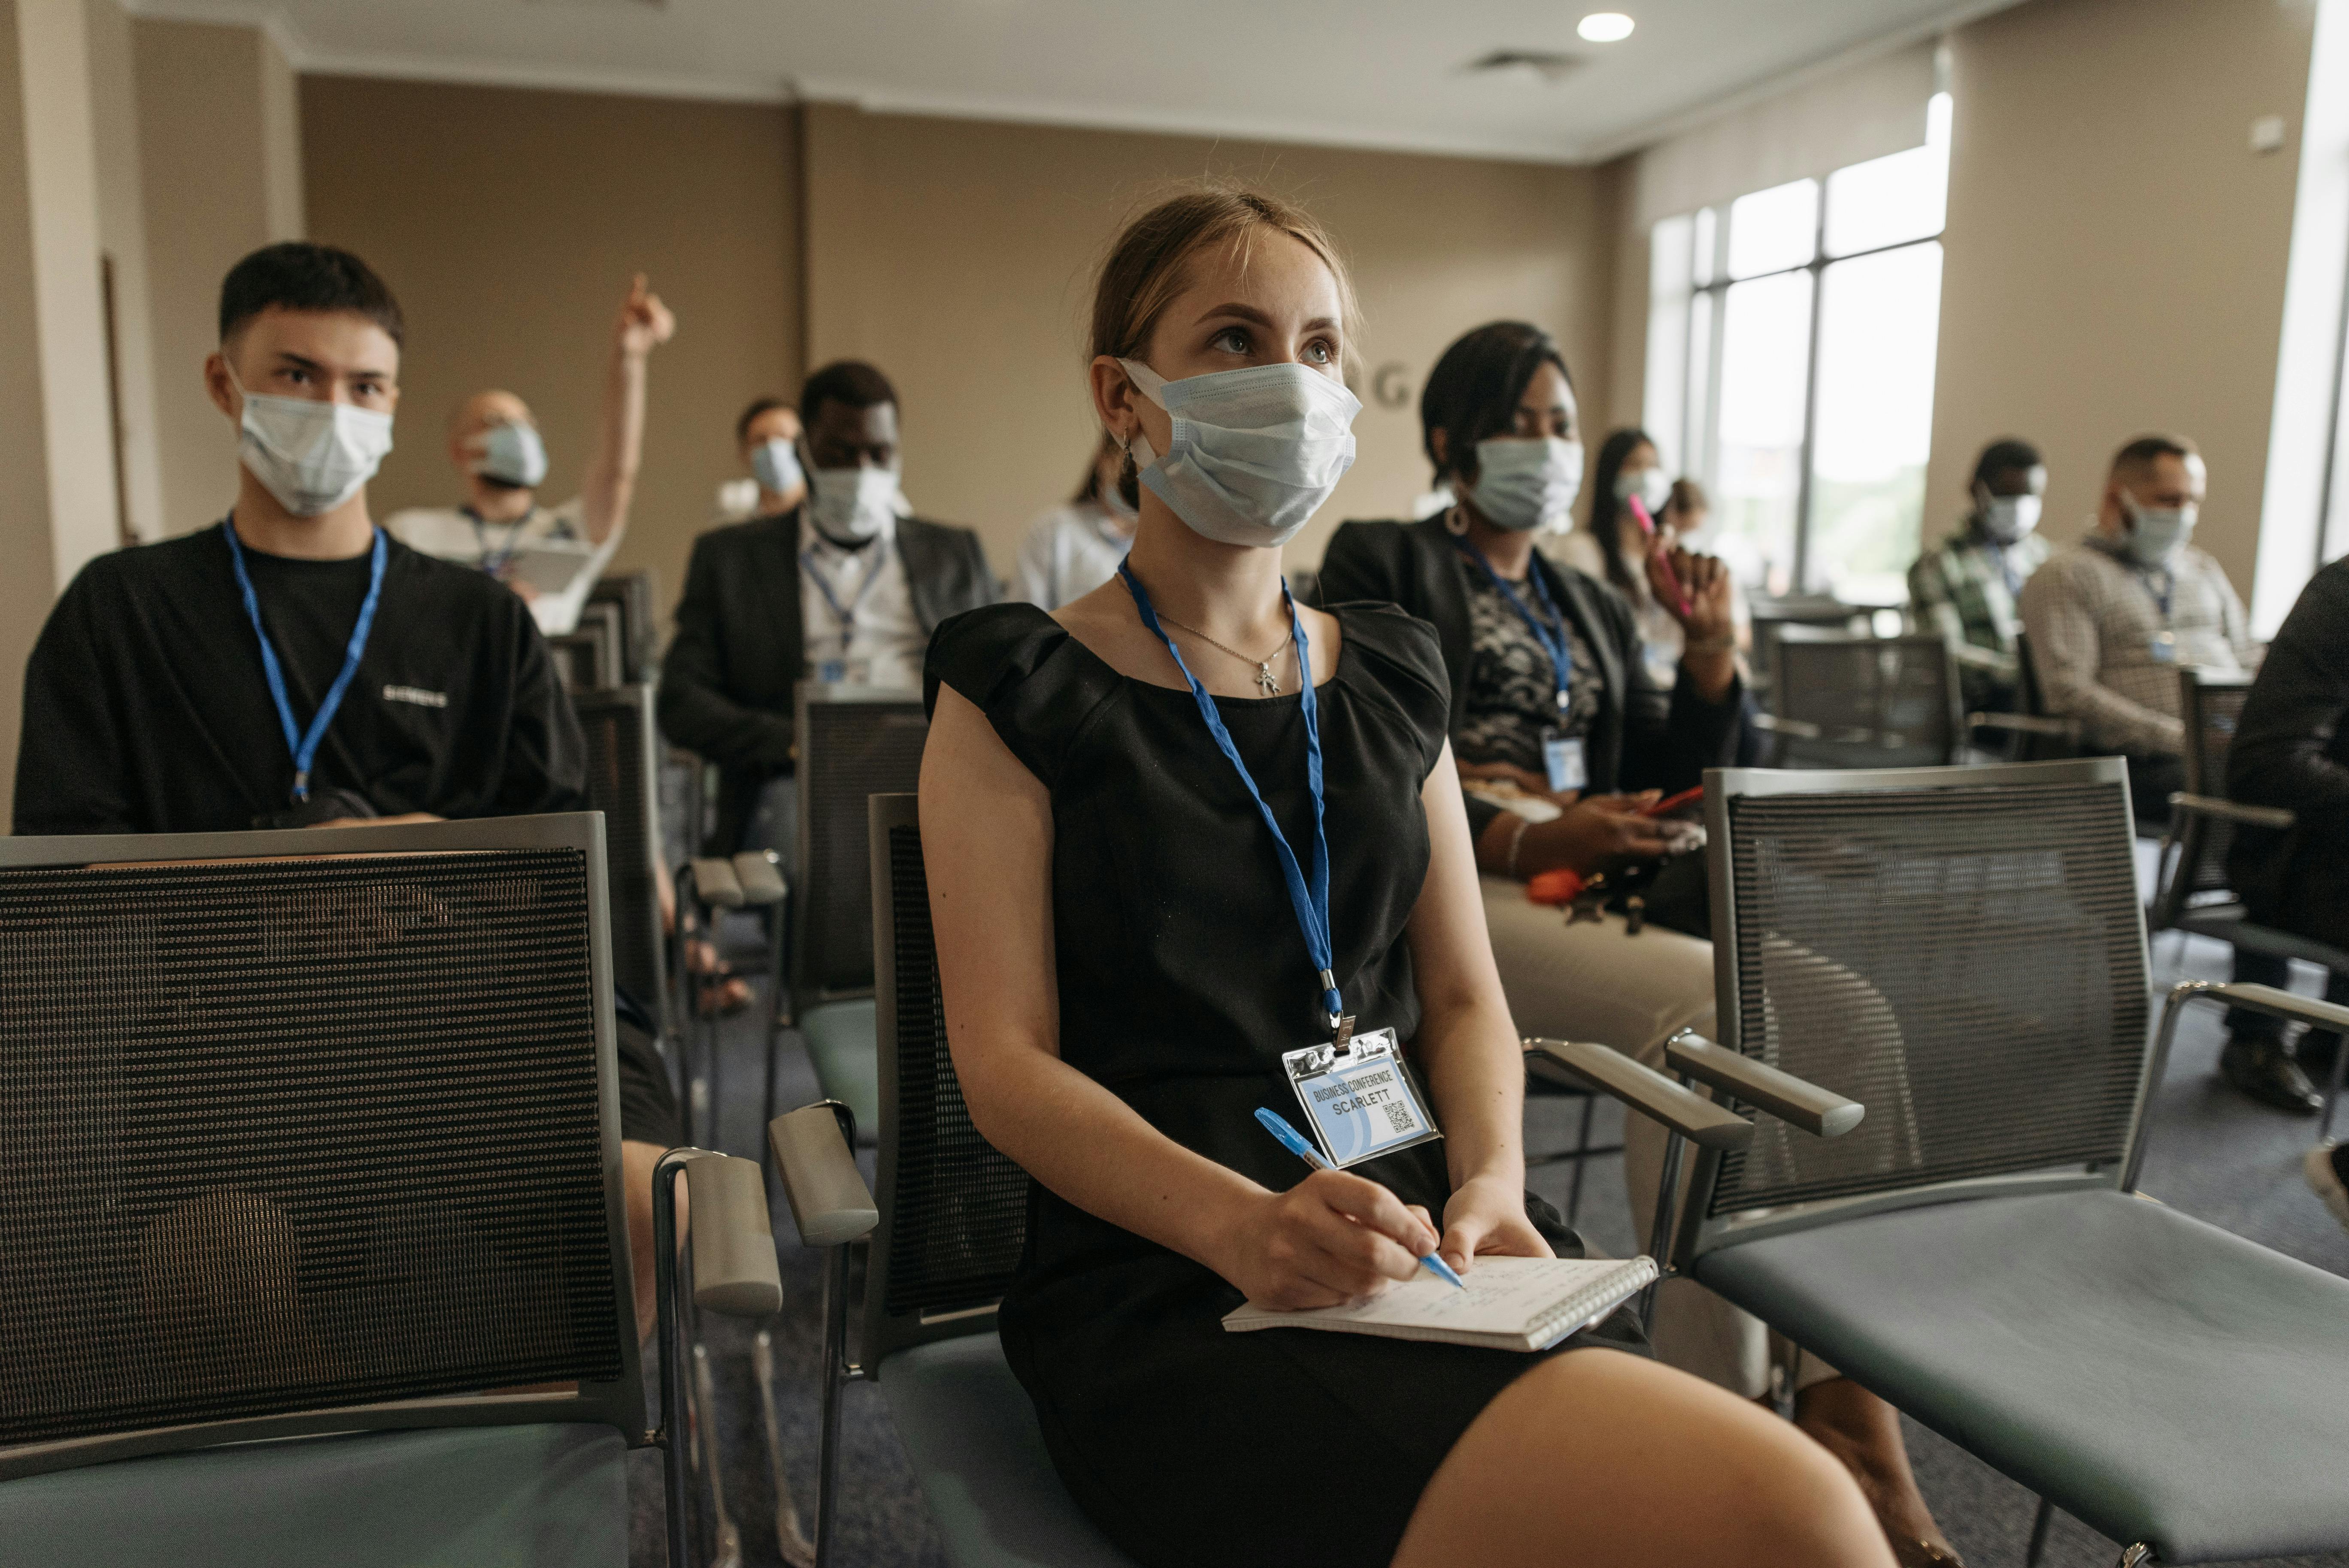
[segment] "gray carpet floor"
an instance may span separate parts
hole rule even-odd
[[[2214,1006],[2190,1009],[2156,1102],[2143,1190],[2175,1207],[2336,1274],[2349,1274],[2349,1239],[2304,1185],[2299,1163],[2313,1137],[2312,1121],[2261,1109],[2224,1088],[2214,1076],[2222,1035]],[[844,1568],[944,1568],[946,1560],[877,1390],[862,1385],[849,1388],[844,1409],[838,1562]],[[704,1320],[713,1366],[724,1499],[747,1564],[780,1563],[775,1505],[752,1371],[752,1326],[714,1317]],[[1909,1446],[1923,1491],[1948,1534],[1973,1568],[2020,1565],[2036,1503],[2030,1492],[1911,1422]],[[778,1411],[787,1477],[804,1518],[813,1514],[820,1282],[818,1258],[800,1246],[786,1211],[775,1212],[786,1301],[771,1324]],[[721,1026],[729,1102],[720,1109],[720,1142],[729,1151],[756,1157],[760,1141],[760,1037],[754,1021],[740,1016]],[[1605,1158],[1589,1165],[1579,1222],[1596,1244],[1620,1256],[1640,1251],[1628,1219],[1619,1161]],[[633,1455],[636,1563],[663,1563],[660,1465],[655,1452]],[[2156,979],[2227,975],[2227,950],[2212,943],[2170,935],[2153,944]],[[2072,1519],[2058,1516],[2044,1561],[2054,1568],[2096,1568],[2115,1562],[2116,1546]],[[1577,1112],[1560,1101],[1529,1110],[1529,1148],[1570,1147]],[[795,1036],[784,1037],[778,1101],[785,1109],[818,1098]],[[1535,1172],[1532,1184],[1564,1207],[1570,1175],[1563,1165]],[[1619,1117],[1601,1107],[1599,1140],[1619,1141]],[[2349,1568],[2349,1552],[2291,1562]],[[2313,970],[2296,975],[2296,989],[2317,993]]]

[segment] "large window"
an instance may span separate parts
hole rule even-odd
[[[1829,592],[1857,603],[1898,603],[1920,540],[1937,341],[1951,102],[1942,93],[1930,99],[1926,145],[1658,222],[1652,232],[1646,428],[1714,494],[1713,546],[1751,587],[1766,593]]]

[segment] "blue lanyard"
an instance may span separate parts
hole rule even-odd
[[[1288,611],[1299,663],[1314,832],[1310,883],[1300,870],[1296,855],[1234,743],[1213,698],[1188,667],[1172,637],[1163,629],[1147,593],[1126,562],[1118,568],[1145,626],[1164,643],[1187,683],[1213,739],[1235,769],[1271,834],[1287,889],[1322,989],[1322,1000],[1333,1034],[1342,1027],[1343,1003],[1333,971],[1329,862],[1324,809],[1323,756],[1318,731],[1318,711],[1308,638],[1284,578],[1283,597]]]
[[[854,629],[856,612],[873,588],[885,563],[877,553],[867,568],[854,597],[843,607],[823,575],[816,567],[813,545],[802,552],[800,559],[803,573],[812,580],[838,622],[842,658],[847,657]],[[875,541],[876,545],[886,548],[883,542]]]
[[[1537,561],[1529,567],[1528,580],[1549,619],[1547,623],[1537,617],[1506,580],[1501,577],[1484,553],[1464,538],[1454,534],[1454,541],[1460,551],[1483,570],[1487,578],[1532,632],[1551,660],[1556,679],[1557,707],[1562,714],[1569,707],[1569,686],[1572,665],[1571,650],[1562,614],[1543,581]]]
[[[2157,591],[2154,586],[2156,573],[2140,570],[2138,576],[2158,606],[2165,630],[2170,629],[2177,578],[2174,571],[2164,571],[2158,573],[2163,585]]]
[[[388,558],[387,537],[380,529],[375,530],[371,552],[369,585],[348,643],[345,661],[313,717],[306,733],[297,730],[280,661],[264,627],[232,516],[223,526],[243,603],[256,634],[265,676],[295,769],[291,798],[297,803],[307,800],[309,775],[316,754],[360,665],[380,597]]]
[[[498,576],[511,562],[520,546],[522,531],[531,520],[532,513],[528,513],[510,525],[504,548],[494,552],[490,548],[484,521],[468,506],[463,511],[472,524],[480,552],[480,569],[490,575]]]

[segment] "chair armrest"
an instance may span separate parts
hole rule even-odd
[[[744,892],[732,863],[727,859],[713,857],[697,857],[688,862],[697,896],[704,904],[723,908],[740,908],[745,903]]]
[[[699,1306],[734,1316],[767,1316],[780,1310],[782,1297],[774,1239],[766,1202],[763,1171],[758,1161],[709,1152],[691,1161],[685,1171],[691,1205],[693,1297]]]
[[[1824,738],[1824,732],[1820,727],[1806,721],[1780,717],[1762,712],[1750,715],[1750,722],[1757,728],[1765,732],[1788,736],[1795,738],[1816,741]]]
[[[1728,1151],[1742,1150],[1752,1140],[1752,1123],[1612,1048],[1592,1043],[1529,1038],[1523,1043],[1530,1063],[1547,1076],[1557,1071],[1575,1087],[1588,1088],[1610,1095],[1629,1107],[1706,1148]]]
[[[2004,713],[1977,712],[1967,715],[1967,723],[1971,727],[2073,739],[2080,738],[2081,729],[2075,719]]]
[[[749,906],[765,906],[782,903],[787,895],[787,888],[776,862],[767,851],[749,851],[736,854],[730,862],[740,889],[743,904]]]
[[[2274,829],[2289,829],[2297,821],[2294,813],[2286,809],[2255,806],[2207,796],[2178,792],[2168,796],[2168,803],[2174,810],[2182,810],[2193,815],[2226,820],[2244,825]]]
[[[832,1101],[820,1101],[773,1119],[768,1130],[782,1185],[802,1243],[812,1247],[833,1246],[861,1239],[877,1228],[878,1210],[857,1167]]]
[[[2189,981],[2171,988],[2172,1002],[2192,995],[2200,995],[2271,1016],[2306,1023],[2314,1027],[2349,1034],[2349,1007],[2259,984]]]
[[[1685,1030],[1666,1043],[1666,1060],[1673,1068],[1722,1092],[1749,1103],[1805,1131],[1822,1138],[1837,1138],[1858,1125],[1866,1112],[1863,1105]]]

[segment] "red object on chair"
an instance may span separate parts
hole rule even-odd
[[[1559,868],[1538,873],[1527,881],[1526,891],[1527,899],[1537,904],[1564,905],[1572,902],[1582,891],[1585,880],[1580,873],[1569,868]]]

